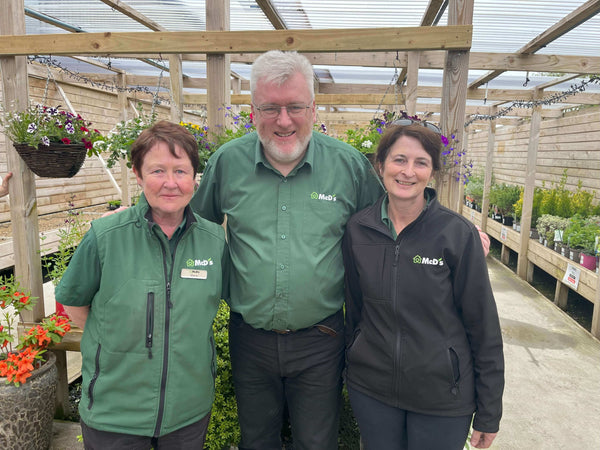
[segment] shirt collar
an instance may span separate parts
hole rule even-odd
[[[381,215],[382,221],[391,232],[394,240],[398,237],[394,227],[393,223],[389,217],[388,212],[389,198],[387,194],[386,194],[382,202],[381,211]],[[426,201],[424,209],[429,205],[432,199],[431,193],[426,189],[424,192],[425,201]]]

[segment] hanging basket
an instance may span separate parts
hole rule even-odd
[[[84,144],[73,144],[51,143],[49,147],[41,144],[36,148],[23,144],[15,144],[13,146],[25,162],[32,172],[41,177],[60,178],[69,178],[77,174],[83,164],[87,153]]]

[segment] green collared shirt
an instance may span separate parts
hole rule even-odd
[[[389,197],[386,195],[382,202],[381,211],[382,222],[387,226],[391,233],[393,239],[396,240],[398,236],[393,223],[388,214]],[[424,194],[426,202],[426,206],[430,204],[431,198],[426,190]]]
[[[343,303],[343,269],[341,242],[346,223],[351,215],[374,202],[384,191],[369,161],[355,149],[340,141],[313,131],[309,147],[304,157],[286,178],[271,166],[264,156],[257,134],[253,133],[225,144],[209,160],[198,190],[190,203],[195,212],[205,218],[221,224],[227,215],[227,227],[232,266],[230,306],[232,310],[243,315],[245,321],[256,328],[273,329],[299,329],[311,326],[339,310]]]

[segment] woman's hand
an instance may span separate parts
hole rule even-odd
[[[470,441],[470,443],[473,447],[482,449],[490,447],[497,434],[498,433],[490,433],[482,432],[475,430],[473,430]]]

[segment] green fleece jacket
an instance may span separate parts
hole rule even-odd
[[[146,436],[161,436],[200,420],[211,410],[214,397],[215,357],[212,324],[227,282],[228,251],[222,227],[198,217],[187,206],[181,238],[172,250],[167,238],[157,225],[152,223],[148,205],[143,195],[137,205],[123,212],[95,220],[76,251],[56,291],[56,298],[60,303],[73,306],[91,306],[81,342],[83,386],[79,410],[81,418],[88,426],[100,430]]]

